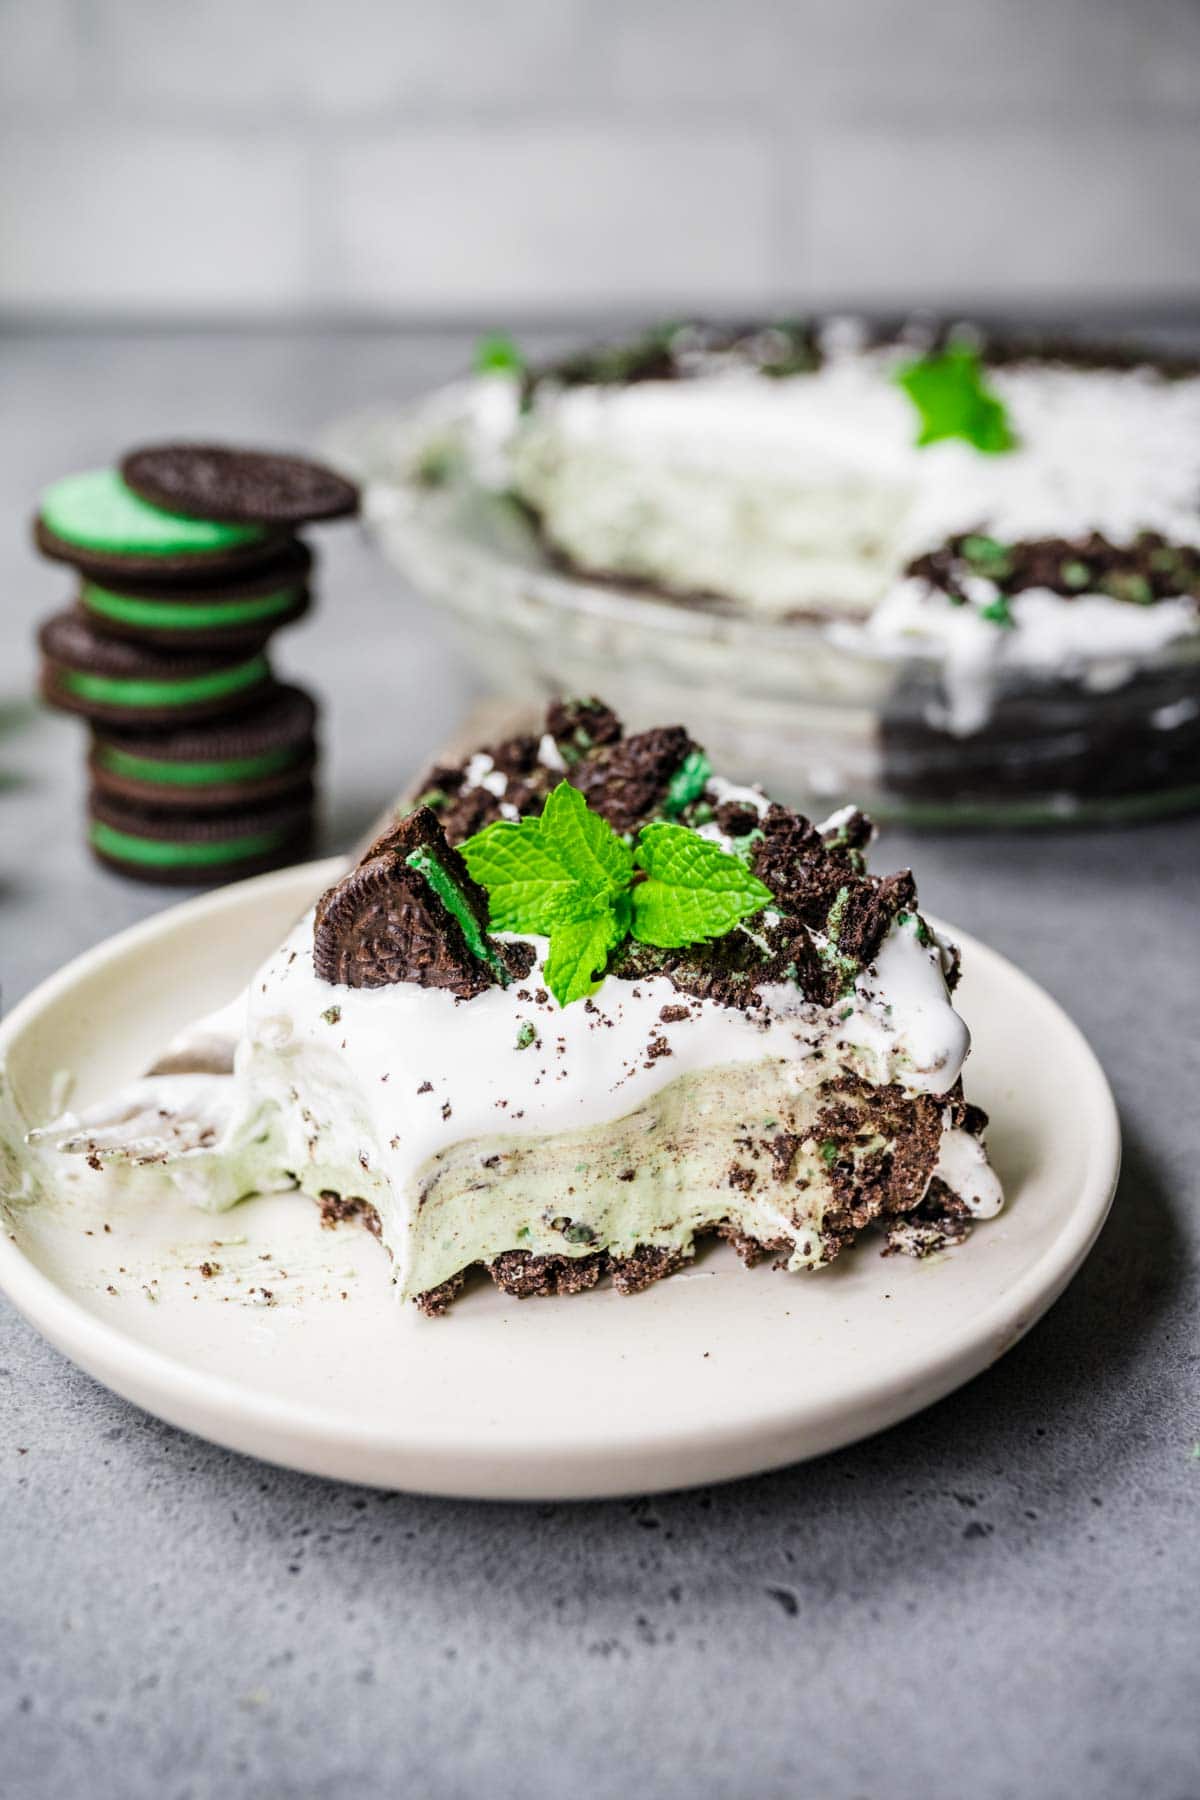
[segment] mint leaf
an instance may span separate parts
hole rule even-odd
[[[541,817],[494,823],[459,847],[471,874],[487,890],[492,929],[548,935],[559,925],[589,919],[610,908],[628,887],[633,865],[630,850],[602,816],[590,811],[582,794],[564,780],[550,793]]]
[[[491,928],[550,937],[544,979],[562,1006],[594,991],[613,949],[631,932],[642,942],[669,949],[721,936],[773,898],[742,861],[686,827],[658,821],[642,829],[635,854],[603,817],[590,809],[581,793],[564,780],[552,791],[540,817],[494,823],[459,847],[472,877],[487,890]]]
[[[585,891],[592,895],[613,898],[627,889],[632,873],[632,853],[603,816],[591,810],[581,792],[564,779],[549,795],[540,819],[544,841],[552,843],[555,851]]]
[[[916,406],[921,421],[916,443],[920,447],[945,439],[958,438],[966,441],[985,454],[998,454],[1014,449],[1018,440],[1011,429],[1003,403],[986,385],[978,354],[966,345],[952,345],[942,352],[904,365],[896,372],[896,380]]]
[[[558,918],[578,909],[578,882],[552,847],[543,841],[540,819],[526,818],[516,822],[498,821],[459,846],[471,876],[488,891],[490,926],[495,929],[547,935]]]
[[[586,918],[554,927],[544,971],[547,986],[562,1007],[593,992],[599,987],[609,955],[626,934],[627,925],[611,907]]]
[[[724,935],[739,922],[772,902],[771,892],[740,860],[686,827],[655,822],[642,830],[633,860],[648,878],[633,889],[633,935],[641,942],[664,948],[680,947]]]
[[[524,372],[525,362],[514,341],[505,334],[489,334],[480,338],[476,344],[474,356],[474,369],[479,374],[502,373],[520,376]]]

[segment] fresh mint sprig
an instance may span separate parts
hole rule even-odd
[[[493,333],[481,337],[476,343],[473,361],[475,372],[479,374],[505,374],[515,376],[524,375],[525,361],[514,340],[505,334]]]
[[[569,782],[563,781],[552,792],[540,817],[494,823],[460,846],[471,876],[487,890],[492,929],[548,936],[551,944],[544,972],[548,987],[562,1006],[594,992],[612,951],[630,934],[640,942],[663,948],[677,948],[721,937],[773,899],[769,889],[737,858],[684,826],[659,821],[642,828],[632,848]]]
[[[987,386],[976,350],[960,344],[901,366],[896,373],[896,381],[916,407],[921,422],[916,446],[922,447],[944,439],[960,438],[986,454],[1000,454],[1014,449],[1018,441],[1001,400]]]

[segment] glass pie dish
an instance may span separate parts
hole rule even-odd
[[[634,726],[677,717],[701,720],[707,749],[736,779],[754,774],[774,795],[817,814],[849,799],[879,818],[938,826],[976,826],[1131,820],[1177,812],[1200,804],[1200,630],[1131,654],[1079,651],[1028,664],[1018,657],[980,673],[967,654],[919,637],[878,640],[853,624],[817,619],[772,619],[712,598],[677,599],[634,582],[588,578],[561,565],[520,500],[483,480],[454,443],[450,392],[409,410],[350,419],[331,434],[330,453],[365,484],[367,527],[387,560],[442,613],[459,645],[495,692],[536,702],[554,693],[600,694]]]

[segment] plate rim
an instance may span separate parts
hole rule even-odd
[[[714,1426],[700,1440],[689,1430],[673,1439],[656,1430],[625,1430],[619,1446],[588,1439],[477,1441],[468,1445],[348,1421],[293,1399],[271,1398],[139,1341],[90,1311],[37,1266],[7,1231],[0,1232],[0,1288],[30,1325],[86,1374],[149,1413],[228,1449],[327,1478],[447,1497],[538,1500],[611,1497],[734,1479],[827,1453],[922,1411],[999,1360],[1057,1300],[1094,1245],[1109,1212],[1121,1169],[1121,1134],[1116,1104],[1104,1070],[1086,1037],[1055,998],[1010,960],[968,933],[938,921],[971,961],[990,961],[1004,981],[1033,991],[1071,1041],[1090,1077],[1093,1142],[1079,1193],[1053,1240],[1012,1285],[912,1366],[905,1363],[847,1397],[841,1392]],[[196,916],[217,913],[278,890],[316,893],[342,869],[345,859],[331,856],[233,883],[164,908],[80,953],[26,995],[0,1024],[0,1061],[12,1040],[75,984],[140,945],[169,937]],[[674,1473],[655,1479],[654,1466],[669,1463]],[[814,1443],[798,1450],[795,1440],[801,1434]]]

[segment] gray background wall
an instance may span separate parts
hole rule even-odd
[[[1183,300],[1200,286],[1200,5],[1190,0],[558,0],[0,0],[0,310],[168,315],[572,313],[619,304],[749,306],[815,299]]]

